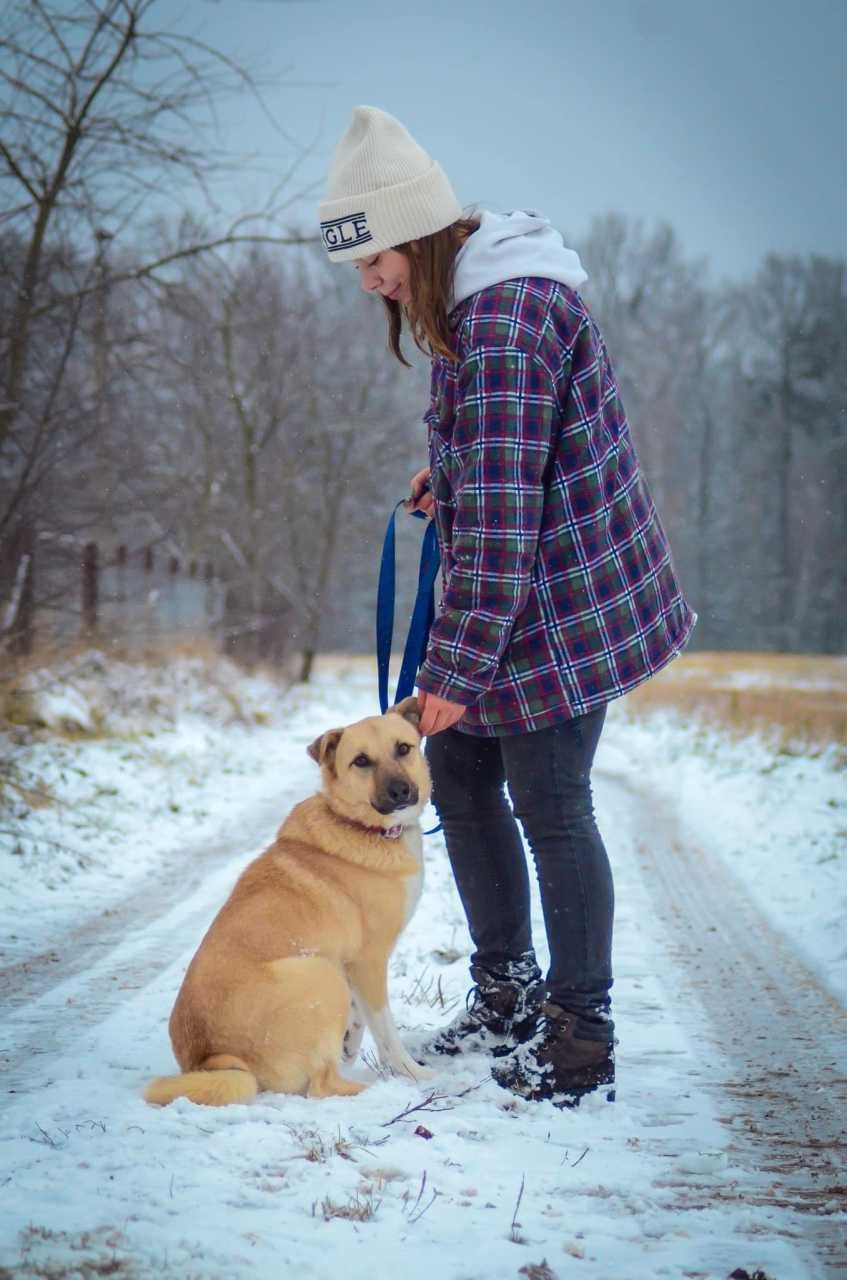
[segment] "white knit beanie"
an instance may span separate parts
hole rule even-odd
[[[324,200],[318,208],[323,240],[334,263],[366,257],[405,242],[437,232],[461,217],[462,209],[443,170],[413,139],[406,129],[391,115],[375,107],[359,106],[354,109],[352,121],[337,148]]]

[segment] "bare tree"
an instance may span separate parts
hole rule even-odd
[[[423,427],[408,429],[423,407],[421,380],[401,369],[387,353],[382,310],[361,296],[354,282],[308,254],[285,257],[257,249],[235,261],[186,264],[183,280],[172,286],[150,330],[160,341],[157,420],[171,425],[156,442],[156,466],[148,453],[149,503],[188,554],[216,560],[230,585],[230,631],[233,650],[250,659],[288,648],[301,653],[301,675],[306,678],[323,639],[362,644],[360,583],[377,582],[370,539],[380,535],[392,493],[406,491],[416,434],[419,456],[426,450]],[[338,621],[337,614],[349,610],[355,623]]]
[[[87,449],[85,438],[102,426],[107,341],[114,345],[106,319],[107,298],[114,281],[159,278],[175,261],[243,241],[302,242],[297,235],[261,234],[261,227],[285,209],[286,183],[297,172],[298,155],[263,209],[214,230],[182,217],[177,238],[164,247],[139,248],[154,205],[161,217],[210,192],[216,176],[245,157],[222,156],[212,143],[215,109],[222,95],[235,90],[260,95],[250,75],[227,56],[190,37],[155,26],[157,0],[15,0],[0,16],[0,190],[2,206],[0,274],[7,303],[0,314],[0,536],[8,541],[14,526],[43,520],[56,503],[44,499],[51,479],[70,454]],[[93,375],[73,380],[74,354],[87,341]]]
[[[703,262],[686,260],[674,231],[664,223],[648,231],[640,220],[611,214],[595,219],[581,248],[590,274],[585,293],[600,320],[613,362],[620,376],[623,395],[651,485],[662,500],[663,509],[673,517],[680,512],[686,496],[679,491],[678,481],[687,444],[686,432],[697,387],[697,372],[702,369],[707,328]]]
[[[705,264],[687,259],[673,230],[665,224],[648,229],[641,221],[613,213],[595,219],[580,248],[590,277],[584,293],[601,325],[648,483],[669,533],[679,574],[695,606],[702,610],[709,564],[704,552],[709,544],[714,510],[710,508],[711,491],[700,479],[713,451],[714,420],[708,390],[714,335],[714,315],[704,278]]]
[[[767,558],[760,570],[771,586],[766,616],[771,648],[830,647],[825,616],[843,611],[845,577],[844,558],[839,549],[847,536],[847,505],[844,482],[847,469],[847,441],[842,420],[847,400],[847,267],[844,262],[827,258],[768,255],[752,283],[736,290],[733,297],[735,336],[745,354],[741,362],[748,412],[738,423],[753,442],[758,462],[760,491],[758,533]]]
[[[646,231],[641,223],[612,213],[595,221],[583,250],[590,276],[586,294],[601,321],[648,478],[668,529],[683,583],[701,617],[696,641],[709,647],[836,650],[844,639],[845,559],[838,549],[847,538],[847,452],[843,422],[847,391],[847,306],[844,262],[814,257],[767,257],[752,281],[714,291],[704,281],[703,264],[686,261],[670,228]]]

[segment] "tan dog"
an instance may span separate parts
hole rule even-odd
[[[430,794],[429,772],[420,749],[418,701],[411,696],[386,713],[324,734],[309,747],[309,754],[321,764],[322,791],[297,805],[280,828],[274,843],[246,868],[204,938],[187,971],[168,1024],[175,1055],[184,1075],[154,1079],[145,1092],[146,1101],[161,1105],[181,1096],[210,1105],[252,1101],[259,1089],[319,1097],[357,1094],[368,1086],[344,1078],[337,1068],[343,1052],[347,1060],[357,1057],[364,1018],[375,1040],[382,1065],[417,1080],[433,1075],[409,1056],[398,1036],[388,1004],[387,963],[397,939],[417,904],[422,884],[422,844],[418,817]]]

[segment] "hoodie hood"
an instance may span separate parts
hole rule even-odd
[[[575,289],[579,288],[588,278],[577,253],[565,246],[561,235],[545,217],[532,211],[516,211],[500,214],[483,210],[478,212],[480,228],[468,238],[456,256],[453,286],[453,307],[487,287],[515,278],[538,277],[554,280]]]

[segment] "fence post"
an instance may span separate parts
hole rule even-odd
[[[82,569],[82,625],[84,634],[91,635],[96,631],[98,619],[98,551],[97,544],[93,542],[85,543],[83,552]]]
[[[116,557],[115,568],[116,566],[116,590],[115,594],[116,602],[123,605],[127,599],[126,579],[128,558],[126,545],[123,544],[118,547]]]
[[[25,656],[32,653],[34,645],[34,605],[35,537],[31,526],[23,525],[18,527],[10,540],[9,565],[9,586],[10,602],[3,621],[3,630],[9,630],[8,653],[17,656]]]
[[[156,629],[156,614],[158,593],[153,584],[153,578],[155,567],[154,548],[149,544],[145,549],[143,561],[145,580],[143,591],[144,605],[144,614],[143,631],[145,644],[148,648],[151,646]]]
[[[217,596],[215,580],[215,568],[211,561],[206,561],[203,567],[203,580],[205,585],[204,602],[205,621],[207,630],[219,622],[217,604]]]

